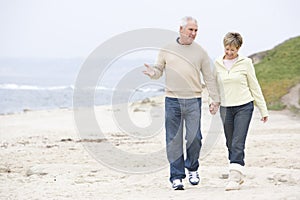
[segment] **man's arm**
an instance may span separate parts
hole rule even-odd
[[[207,87],[208,92],[212,102],[218,103],[220,102],[220,98],[217,86],[217,83],[216,78],[213,74],[210,65],[210,61],[208,56],[206,54],[206,57],[202,63],[201,70],[204,80],[205,83]]]
[[[165,66],[165,62],[163,50],[162,49],[159,53],[156,63],[153,67],[147,64],[144,64],[146,68],[147,69],[142,72],[146,75],[147,75],[152,79],[156,79],[160,78],[163,74],[163,73]]]

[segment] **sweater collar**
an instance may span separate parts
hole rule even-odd
[[[177,43],[178,44],[182,46],[189,46],[193,44],[194,42],[194,41],[190,44],[181,44],[179,40],[180,40],[180,37],[177,37],[176,41]]]

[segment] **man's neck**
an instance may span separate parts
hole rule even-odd
[[[177,43],[181,45],[190,45],[193,43],[189,43],[182,41],[182,38],[178,37],[177,39]]]

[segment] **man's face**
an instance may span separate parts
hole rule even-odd
[[[198,29],[198,27],[196,23],[192,20],[190,20],[185,27],[180,27],[180,34],[181,42],[183,42],[183,44],[188,45],[192,43],[196,37]]]

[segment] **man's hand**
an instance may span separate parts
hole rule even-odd
[[[212,102],[209,106],[209,110],[212,115],[215,115],[218,110],[220,103],[216,102]]]
[[[153,77],[155,75],[155,71],[154,71],[153,67],[149,66],[151,65],[145,64],[144,65],[146,68],[147,69],[143,71],[144,74],[150,76],[148,77]]]

